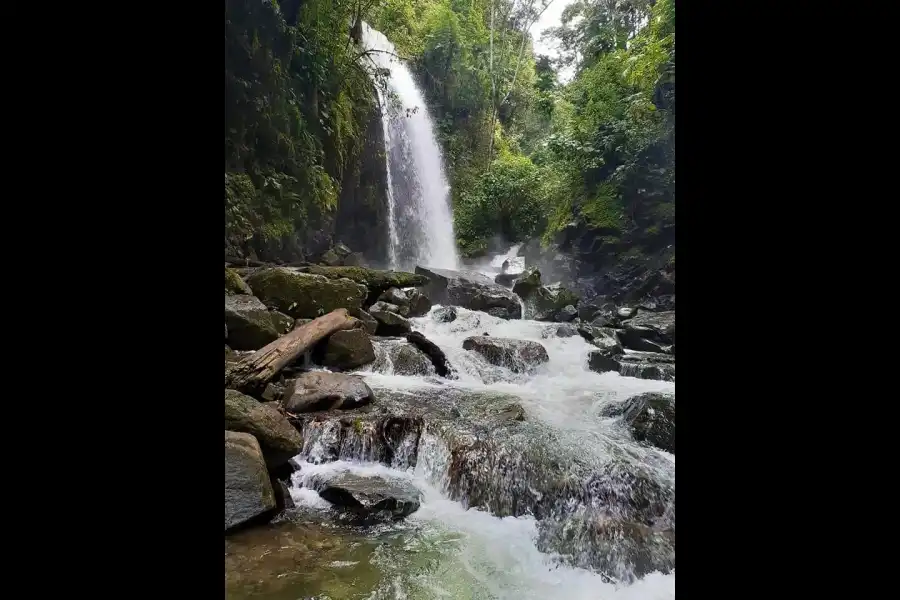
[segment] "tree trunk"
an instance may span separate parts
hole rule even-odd
[[[359,327],[363,324],[357,319],[350,317],[346,309],[339,308],[290,332],[227,368],[225,372],[225,387],[234,389],[252,395],[260,393],[271,380],[283,369],[295,361],[320,341],[336,331]]]

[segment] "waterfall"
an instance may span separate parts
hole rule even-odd
[[[459,264],[450,205],[450,189],[445,175],[441,151],[434,134],[434,127],[421,92],[407,66],[397,58],[394,46],[383,34],[363,23],[362,44],[372,65],[382,74],[386,74],[387,94],[377,85],[384,131],[389,203],[389,247],[391,268],[412,270],[416,264],[441,268],[458,269]]]

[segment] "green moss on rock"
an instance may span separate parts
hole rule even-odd
[[[339,308],[344,308],[351,312],[359,310],[369,291],[365,287],[347,278],[329,278],[324,276],[282,267],[260,269],[249,276],[247,282],[253,291],[267,306],[272,307],[295,318],[315,318]]]
[[[330,279],[347,278],[364,285],[369,289],[370,297],[374,295],[375,299],[382,293],[392,287],[401,288],[425,286],[429,281],[426,276],[407,272],[379,270],[356,266],[309,266],[298,269],[307,273],[324,276]]]
[[[237,272],[225,266],[225,295],[240,294],[253,295],[248,285],[243,280]]]

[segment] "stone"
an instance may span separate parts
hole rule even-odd
[[[519,278],[520,274],[516,273],[515,274],[509,273],[500,273],[494,277],[494,282],[505,287],[512,287],[516,280]]]
[[[364,330],[370,335],[375,335],[378,327],[378,322],[371,314],[364,310],[361,309],[353,315],[362,322]]]
[[[369,312],[378,323],[376,334],[380,336],[389,336],[402,335],[412,330],[408,320],[399,314],[399,307],[380,301],[369,308]]]
[[[635,440],[641,442],[645,442],[675,455],[675,400],[673,395],[657,393],[645,393],[630,398],[624,402],[622,416],[623,422],[627,424],[630,429]]]
[[[252,434],[258,442],[268,467],[275,468],[285,463],[292,457],[298,454],[302,448],[303,442],[301,435],[288,421],[287,417],[279,411],[237,391],[225,389],[225,429],[231,431]]]
[[[348,279],[330,279],[323,276],[300,272],[296,269],[283,267],[258,269],[248,277],[247,282],[256,295],[265,305],[287,314],[294,318],[316,318],[339,308],[346,308],[351,314],[360,309],[368,293],[366,287]]]
[[[519,274],[516,278],[513,284],[512,291],[524,299],[538,289],[541,285],[541,275],[540,271],[536,269],[532,269]]]
[[[601,309],[598,305],[591,303],[580,303],[578,310],[578,316],[582,321],[590,323]]]
[[[359,252],[354,252],[349,255],[343,260],[344,266],[350,266],[363,267],[367,264],[363,254]]]
[[[392,287],[401,289],[411,287],[419,287],[427,284],[429,280],[424,275],[398,271],[387,271],[355,266],[307,266],[296,269],[301,272],[322,276],[332,279],[346,278],[366,286],[369,292],[365,304],[370,305],[375,303],[382,292]]]
[[[227,328],[229,345],[236,350],[258,350],[279,337],[279,333],[266,306],[255,296],[241,295],[225,295],[225,323]]]
[[[493,309],[500,309],[490,313],[501,318],[518,319],[522,317],[521,308],[518,297],[511,291],[495,283],[489,278],[479,273],[471,271],[457,271],[416,266],[416,273],[427,276],[429,282],[423,290],[432,301],[444,305],[454,305],[478,311],[489,312]]]
[[[552,326],[545,330],[542,334],[543,338],[559,337],[563,338],[572,337],[579,335],[579,329],[573,323],[563,323],[558,325]]]
[[[394,521],[402,519],[416,511],[420,507],[421,494],[410,482],[403,480],[391,480],[376,476],[361,476],[349,473],[344,473],[324,483],[318,492],[323,499],[363,519]]]
[[[279,334],[279,336],[289,332],[294,328],[295,319],[277,311],[270,311],[270,318],[276,330]]]
[[[406,292],[409,302],[409,318],[415,318],[425,316],[432,309],[432,304],[429,298],[419,290],[413,289]]]
[[[247,433],[229,431],[225,430],[225,531],[247,522],[276,508],[276,501],[261,449],[255,437]]]
[[[368,364],[375,360],[375,351],[368,333],[362,329],[351,329],[334,332],[325,342],[325,349],[322,364],[329,367],[337,367],[344,370],[348,370]]]
[[[344,259],[350,255],[352,251],[349,247],[342,243],[338,243],[333,247],[333,251],[342,259]]]
[[[395,287],[391,287],[380,294],[378,300],[390,304],[400,307],[409,305],[409,300],[404,292]]]
[[[485,358],[489,363],[507,368],[514,372],[527,372],[540,365],[549,361],[549,357],[544,347],[539,342],[484,336],[474,336],[465,339],[462,346],[466,350],[475,351]]]
[[[568,305],[564,307],[557,313],[556,318],[557,321],[567,323],[572,321],[577,317],[578,313],[573,305]]]
[[[629,319],[636,315],[636,308],[626,307],[620,307],[617,311],[617,316],[622,319]]]
[[[360,407],[370,403],[374,400],[374,393],[360,376],[320,371],[313,371],[300,374],[294,383],[294,388],[282,403],[288,413],[298,413],[337,409],[346,410]]]
[[[619,372],[619,361],[614,357],[609,355],[604,351],[600,350],[590,351],[588,358],[588,368],[592,371],[599,373],[612,372]]]
[[[342,263],[342,258],[337,254],[333,248],[327,251],[323,254],[321,258],[321,262],[329,266],[340,266]]]
[[[455,307],[451,306],[445,306],[436,310],[432,315],[432,319],[440,323],[446,323],[453,322],[457,317],[457,311]]]
[[[233,294],[252,295],[252,292],[250,288],[237,272],[225,266],[225,294],[229,295]]]
[[[556,320],[561,311],[565,311],[564,318],[574,319],[578,314],[576,308],[580,300],[578,296],[565,287],[559,284],[544,286],[539,285],[540,277],[533,274],[528,278],[517,282],[513,289],[521,298],[526,308],[526,317],[541,321],[551,321]],[[574,314],[567,309],[569,305],[575,310]]]
[[[623,323],[626,331],[630,334],[665,345],[674,344],[675,340],[675,311],[649,312],[641,312],[634,317]]]
[[[600,349],[605,351],[607,356],[622,354],[624,350],[620,342],[616,331],[609,328],[596,327],[582,323],[578,327],[577,331],[586,341]]]
[[[408,342],[415,346],[429,358],[434,368],[435,373],[439,376],[454,379],[458,377],[456,371],[450,363],[445,354],[437,345],[429,340],[421,333],[417,331],[413,331],[406,336]]]
[[[425,376],[435,374],[435,369],[429,357],[415,346],[413,344],[403,343],[392,347],[389,352],[390,358],[393,365],[394,375],[415,376]]]
[[[642,332],[627,327],[621,330],[619,336],[624,347],[633,350],[654,353],[662,353],[667,351],[668,347],[649,339],[642,337]],[[630,322],[626,321],[626,325]]]

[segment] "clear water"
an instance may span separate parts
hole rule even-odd
[[[442,268],[457,269],[459,264],[450,205],[450,187],[446,179],[441,152],[423,96],[406,64],[397,57],[394,45],[382,34],[363,23],[362,43],[364,48],[372,50],[367,58],[371,66],[388,72],[386,94],[379,90],[385,139],[388,172],[390,260],[393,269],[412,270],[416,264]]]

